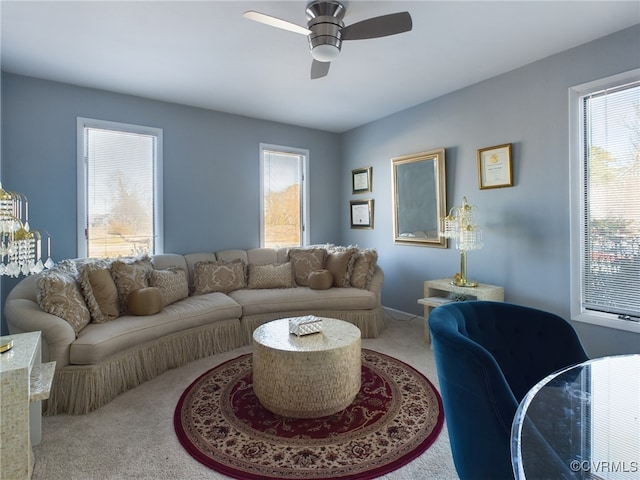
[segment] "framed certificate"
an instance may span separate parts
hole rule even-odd
[[[374,210],[374,202],[372,198],[368,200],[360,200],[362,201],[354,200],[350,201],[351,217],[351,228],[371,229],[373,228]]]
[[[370,192],[372,191],[372,167],[365,167],[367,168],[356,169],[352,170],[352,193],[355,194]]]
[[[482,189],[509,187],[513,185],[511,150],[511,143],[492,147],[490,147],[478,150],[478,164],[479,188]]]

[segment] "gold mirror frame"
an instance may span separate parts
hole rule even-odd
[[[447,240],[443,235],[443,220],[446,215],[446,186],[445,163],[445,148],[441,148],[399,157],[392,159],[394,230],[394,242],[400,244],[447,248]]]

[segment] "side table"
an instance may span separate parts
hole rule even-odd
[[[454,301],[455,299],[450,298],[448,294],[463,295],[469,300],[504,301],[504,291],[503,287],[480,283],[475,287],[463,287],[451,284],[452,278],[444,278],[442,279],[424,281],[424,298],[418,300],[418,303],[424,305],[425,337],[425,342],[430,344],[431,342],[428,320],[430,312],[437,306]]]
[[[40,331],[0,337],[3,342],[13,341],[12,349],[0,354],[0,471],[0,477],[15,480],[30,479],[33,469],[33,460],[32,446],[40,443],[41,433],[41,400],[48,399],[55,368],[55,362],[41,364],[41,334]]]
[[[322,318],[322,332],[298,337],[289,333],[289,319],[285,318],[263,324],[253,332],[253,387],[256,396],[264,407],[279,415],[292,418],[316,418],[333,414],[344,409],[351,404],[360,390],[361,384],[361,331],[354,325],[345,321],[329,318]]]

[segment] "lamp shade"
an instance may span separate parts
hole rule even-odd
[[[459,286],[474,287],[478,284],[467,279],[466,268],[466,252],[481,249],[484,245],[482,238],[482,228],[474,222],[474,212],[477,208],[468,204],[466,197],[463,197],[463,205],[458,207],[453,207],[448,215],[444,218],[443,232],[443,236],[447,238],[451,238],[456,240],[456,247],[461,253],[460,270],[452,283]]]
[[[337,46],[330,44],[320,44],[313,47],[311,51],[312,55],[314,59],[320,62],[330,62],[336,58],[340,52],[339,48]]]

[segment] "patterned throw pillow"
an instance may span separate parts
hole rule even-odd
[[[351,286],[363,289],[368,289],[370,285],[377,262],[378,256],[376,249],[364,249],[357,252],[350,281]]]
[[[108,266],[108,262],[97,260],[93,263],[87,263],[79,266],[78,280],[86,303],[91,315],[92,321],[96,323],[104,323],[119,317],[119,311],[118,294],[116,286]]]
[[[75,278],[69,272],[65,272],[58,269],[52,269],[42,274],[38,280],[38,286],[37,299],[41,308],[46,312],[64,319],[72,326],[77,337],[79,332],[90,322],[90,314]]]
[[[331,272],[333,276],[333,287],[350,287],[350,279],[358,250],[356,247],[349,247],[341,250],[329,251],[328,255],[326,259],[326,264],[325,268]]]
[[[183,268],[173,267],[165,270],[152,270],[150,276],[150,286],[157,287],[160,291],[163,301],[164,306],[168,305],[188,297],[188,285],[186,273]]]
[[[142,262],[126,263],[122,261],[114,261],[111,266],[111,273],[117,288],[120,314],[123,315],[128,313],[128,297],[131,292],[148,286],[148,280],[152,267],[150,263],[146,262]]]
[[[228,262],[222,261],[211,261],[197,262],[194,266],[194,278],[195,290],[194,294],[202,294],[214,292],[228,293],[235,290],[241,289],[246,287],[246,265],[244,261],[240,259],[236,259]]]
[[[296,284],[300,286],[309,286],[308,280],[309,274],[313,271],[319,270],[324,268],[325,260],[327,253],[326,249],[320,248],[311,248],[301,249],[293,248],[289,250],[289,260],[293,266]]]
[[[292,265],[289,261],[283,264],[263,265],[249,265],[248,288],[253,289],[282,288],[287,288],[294,287]]]

